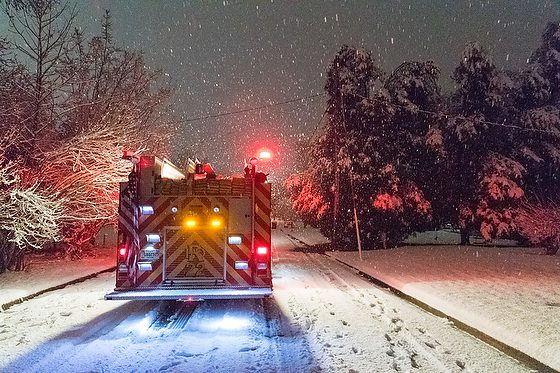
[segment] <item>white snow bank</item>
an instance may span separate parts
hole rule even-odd
[[[539,249],[529,248],[466,246],[408,246],[390,250],[363,251],[363,262],[359,258],[358,252],[327,252],[331,255],[425,303],[525,353],[559,371],[560,368],[560,256],[539,255]],[[290,234],[311,245],[324,243],[327,239],[318,237],[317,231],[293,230]]]

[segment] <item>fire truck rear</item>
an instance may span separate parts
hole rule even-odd
[[[192,300],[266,297],[272,295],[271,252],[271,188],[264,174],[256,171],[254,163],[247,166],[243,177],[217,178],[210,166],[190,161],[185,173],[167,160],[148,155],[132,156],[125,155],[133,164],[133,170],[129,176],[129,181],[120,184],[116,285],[114,292],[104,295],[107,300]]]

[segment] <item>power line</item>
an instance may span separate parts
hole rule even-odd
[[[326,109],[325,109],[321,117],[317,123],[313,131],[311,136],[309,137],[309,141],[313,141],[314,138],[318,130],[321,125],[322,122],[326,115],[328,110]]]
[[[232,111],[215,113],[202,116],[184,119],[173,123],[186,123],[208,119],[216,118],[233,115],[285,105],[300,101],[310,100],[318,97],[325,96],[326,92],[323,92],[301,97],[296,97],[286,100],[238,110]],[[512,128],[526,131],[550,134],[550,131],[540,129],[523,127],[511,124],[494,122],[475,118],[468,118],[461,115],[455,115],[422,109],[417,109],[417,112],[434,116],[444,116],[446,119],[450,117],[465,120],[471,120],[475,122],[493,126]],[[383,103],[390,106],[406,109],[405,105],[389,102],[379,98],[366,97],[364,96],[358,95],[356,96],[374,103],[374,101],[383,102]],[[318,123],[313,131],[313,138],[322,122],[327,112],[325,109]]]
[[[533,132],[539,132],[543,133],[550,134],[550,131],[533,128],[528,128],[515,125],[495,122],[474,118],[468,118],[461,115],[454,115],[445,113],[441,113],[422,109],[417,109],[417,112],[421,113],[428,114],[435,116],[443,116],[447,119],[451,117],[464,120],[466,121],[471,120],[475,122],[495,126],[513,128]],[[406,109],[407,107],[404,105],[388,102],[378,98],[374,98],[357,95],[359,97],[367,100],[371,102],[377,101],[382,102],[390,106],[392,106]]]
[[[207,119],[216,118],[243,113],[284,105],[292,103],[299,101],[303,101],[326,95],[326,93],[322,92],[311,95],[289,99],[284,101],[275,102],[254,107],[225,112],[210,114],[204,116],[189,118],[178,121],[178,123],[186,123],[190,122],[203,120]]]

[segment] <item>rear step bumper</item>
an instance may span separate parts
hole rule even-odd
[[[198,301],[212,299],[238,299],[259,298],[270,297],[272,294],[272,288],[249,288],[243,289],[221,288],[219,289],[153,289],[141,290],[115,291],[105,295],[105,300],[169,300],[192,301]]]

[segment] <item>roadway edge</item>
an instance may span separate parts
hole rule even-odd
[[[84,276],[77,278],[73,280],[38,291],[23,297],[18,298],[12,301],[5,303],[0,306],[0,312],[3,312],[15,305],[34,298],[43,294],[54,291],[59,290],[67,286],[83,282],[104,273],[115,271],[116,266],[115,266]]]

